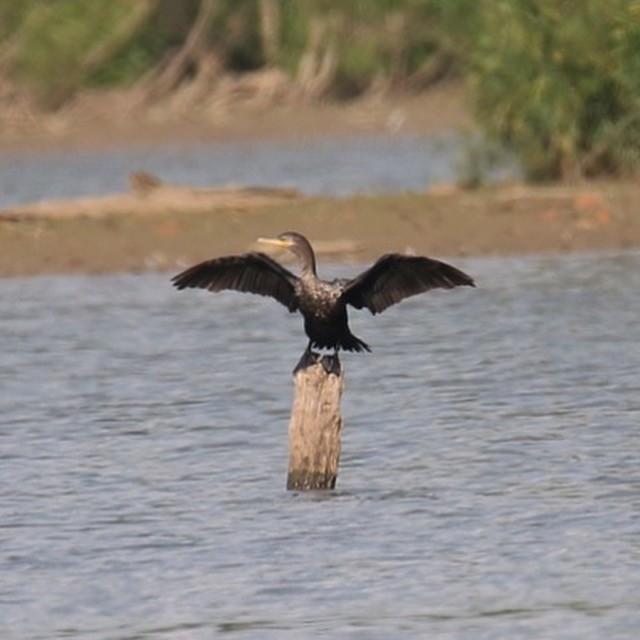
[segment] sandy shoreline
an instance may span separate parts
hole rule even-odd
[[[546,253],[640,247],[640,198],[635,184],[603,184],[596,187],[495,188],[469,192],[454,190],[437,192],[334,199],[256,195],[232,202],[185,207],[164,206],[160,197],[154,207],[144,206],[144,212],[101,211],[99,215],[26,215],[0,218],[0,277],[57,273],[105,273],[156,270],[175,270],[210,257],[252,250],[255,238],[293,229],[308,235],[325,260],[366,261],[386,252],[412,252],[438,257]]]

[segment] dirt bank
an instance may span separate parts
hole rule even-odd
[[[348,136],[367,134],[407,134],[426,135],[456,130],[471,124],[465,89],[459,82],[443,84],[419,95],[367,96],[347,103],[260,103],[235,100],[212,112],[196,112],[186,107],[176,110],[166,105],[141,115],[128,107],[126,92],[111,92],[85,98],[57,113],[32,112],[28,106],[12,107],[0,103],[0,153],[35,152],[50,149],[71,149],[144,146],[199,143]]]
[[[0,276],[11,276],[66,272],[101,273],[124,271],[173,270],[210,257],[249,250],[256,237],[293,229],[308,235],[325,257],[361,262],[388,251],[413,251],[434,256],[489,255],[640,247],[640,194],[635,184],[609,183],[600,185],[529,188],[517,186],[467,192],[443,188],[439,192],[339,199],[305,198],[297,194],[241,193],[237,200],[205,201],[187,207],[157,198],[151,207],[148,199],[142,210],[102,208],[98,214],[78,211],[73,215],[55,215],[55,207],[44,214],[6,212],[0,215]]]

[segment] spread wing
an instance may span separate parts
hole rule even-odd
[[[407,256],[396,254],[388,254],[383,256],[370,268],[347,283],[342,294],[342,300],[358,309],[366,307],[374,314],[378,313],[408,297],[437,288],[450,289],[460,285],[475,286],[472,278],[460,270],[446,263],[426,257]]]
[[[261,253],[253,252],[242,255],[217,258],[200,263],[174,276],[171,281],[178,289],[199,288],[214,292],[229,290],[252,293],[271,297],[287,307],[291,311],[295,311],[298,307],[295,291],[296,276],[271,258]]]

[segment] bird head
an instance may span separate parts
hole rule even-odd
[[[313,250],[308,240],[302,235],[296,232],[285,232],[274,238],[258,238],[258,242],[289,249],[299,260],[304,270],[308,270],[315,274],[315,258]]]
[[[258,238],[258,242],[289,249],[295,244],[296,240],[296,236],[300,236],[294,232],[286,232],[281,234],[275,238],[268,238],[262,237]]]

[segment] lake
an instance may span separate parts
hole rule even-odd
[[[422,190],[434,183],[451,182],[456,179],[462,143],[444,132],[442,137],[428,139],[412,136],[361,136],[350,139],[314,139],[288,142],[270,141],[201,145],[191,144],[133,149],[110,149],[67,152],[61,151],[0,155],[0,208],[46,199],[88,197],[126,191],[128,173],[135,171],[148,171],[170,184],[186,184],[198,187],[234,185],[278,187],[293,187],[312,195],[344,196],[362,192],[381,193],[402,190]]]
[[[374,353],[342,355],[346,371],[343,448],[337,487],[334,492],[286,492],[287,428],[292,392],[291,371],[306,344],[301,321],[275,302],[252,296],[172,290],[168,274],[17,278],[0,280],[0,635],[3,639],[168,640],[296,638],[567,639],[635,639],[640,627],[640,342],[639,337],[640,251],[605,254],[455,260],[455,264],[474,276],[479,288],[415,296],[375,318],[364,312],[351,312],[353,332],[371,345]],[[358,266],[319,265],[324,274],[354,274]]]

